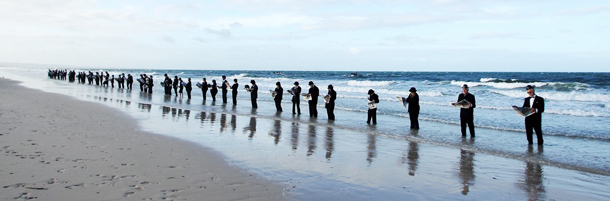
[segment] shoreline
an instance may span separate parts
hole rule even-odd
[[[20,86],[15,81],[2,78],[0,82],[0,92],[3,102],[0,108],[0,118],[3,125],[0,129],[0,145],[4,154],[0,156],[0,160],[5,164],[0,172],[0,200],[21,199],[60,200],[198,200],[204,198],[208,200],[234,200],[238,199],[259,200],[286,200],[282,186],[231,166],[216,152],[197,144],[179,139],[142,131],[138,127],[136,120],[124,113],[110,107],[77,99],[67,96],[45,92]]]

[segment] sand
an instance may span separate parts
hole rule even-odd
[[[140,131],[134,119],[115,109],[98,104],[77,100],[67,96],[49,93],[18,86],[16,82],[2,78],[0,82],[0,140],[2,168],[0,170],[0,200],[287,200],[284,194],[284,186],[272,182],[228,165],[218,153],[192,143],[168,137]]]

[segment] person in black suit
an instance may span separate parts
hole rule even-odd
[[[331,120],[335,120],[335,117],[334,112],[336,96],[337,96],[336,91],[334,90],[332,85],[328,85],[328,96],[330,96],[328,101],[325,105],[326,110],[327,108],[328,119]]]
[[[258,86],[257,86],[255,81],[253,80],[252,80],[249,82],[253,85],[250,88],[250,92],[252,108],[256,108],[258,107],[257,104],[258,90]]]
[[[208,86],[209,88],[206,78],[203,78],[203,82],[201,83],[201,87],[203,99],[205,102],[206,98],[206,94],[208,90]]]
[[[369,97],[368,97],[367,101],[375,104],[375,107],[371,107],[371,104],[369,104],[369,107],[367,115],[367,123],[371,123],[371,118],[373,122],[373,124],[376,124],[376,113],[377,109],[376,104],[379,103],[379,98],[377,94],[375,94],[373,89],[370,89],[368,92]]]
[[[148,81],[148,93],[152,93],[151,94],[153,93],[153,88],[154,84],[153,75],[150,75]]]
[[[310,117],[314,117],[317,118],[318,113],[317,109],[317,105],[319,93],[319,91],[318,87],[314,85],[313,81],[310,81],[309,84],[310,87],[309,92],[310,97],[311,95],[311,100],[308,101],[309,105],[309,109]]]
[[[276,82],[276,86],[275,90],[276,96],[275,94],[274,100],[277,112],[281,112],[283,111],[281,105],[281,101],[283,97],[283,89],[280,82]]]
[[[469,107],[467,108],[460,108],[460,114],[461,132],[463,137],[467,136],[466,135],[466,126],[468,126],[470,133],[471,138],[476,136],[475,135],[475,127],[473,122],[474,116],[473,109],[476,108],[476,104],[475,97],[473,94],[469,93],[469,88],[467,84],[462,85],[463,94],[462,92],[458,97],[458,102],[464,100],[464,99],[470,103]]]
[[[191,78],[188,78],[188,82],[186,83],[185,87],[187,94],[188,99],[191,99],[191,93],[192,89]]]
[[[215,97],[218,92],[218,88],[217,86],[216,79],[215,81],[213,78],[211,87],[210,91],[213,101],[214,103],[216,99]]]
[[[535,95],[535,87],[529,84],[526,88],[529,97],[525,98],[524,102],[523,107],[528,107],[535,113],[525,118],[525,125],[528,144],[533,144],[533,131],[537,132],[536,133],[538,146],[543,144],[543,139],[541,127],[541,120],[542,116],[541,115],[544,111],[544,100],[542,97]]]
[[[301,115],[300,108],[300,101],[301,87],[299,86],[299,82],[295,82],[294,85],[291,90],[292,92],[293,97],[292,98],[292,114],[296,114],[295,111],[295,106],[299,115],[300,113]]]
[[[226,81],[226,77],[224,74],[222,77],[221,90],[222,88],[222,95],[223,103],[227,103],[227,94],[229,86],[227,79]]]
[[[407,98],[406,101],[408,104],[408,111],[410,119],[411,124],[410,128],[413,129],[419,129],[418,116],[420,110],[419,101],[419,97],[417,93],[416,94],[417,89],[413,87],[409,90],[410,94]]]
[[[232,97],[233,105],[237,105],[237,100],[238,88],[239,84],[238,86],[238,80],[236,79],[234,79],[234,83],[231,87],[232,91]]]

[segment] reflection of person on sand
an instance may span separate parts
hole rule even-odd
[[[373,122],[373,124],[377,124],[376,119],[377,103],[379,103],[379,99],[377,94],[375,94],[373,89],[370,89],[368,92],[369,97],[367,98],[369,109],[368,108],[367,119],[367,123],[371,123],[371,118]]]
[[[410,127],[412,129],[419,129],[418,116],[420,110],[419,101],[419,97],[417,93],[416,92],[417,90],[413,87],[409,90],[410,94],[407,98],[406,101],[408,104],[408,111],[410,119],[411,124]]]
[[[538,146],[543,144],[543,139],[541,127],[541,115],[544,111],[544,100],[542,97],[535,95],[535,87],[529,84],[526,88],[529,97],[525,98],[524,102],[523,107],[530,107],[533,114],[525,118],[526,135],[527,135],[528,144],[533,144],[533,131],[537,132],[536,133]]]
[[[300,106],[300,99],[299,97],[301,93],[301,87],[299,86],[299,82],[295,82],[294,85],[289,92],[290,93],[293,95],[292,100],[292,114],[296,114],[295,111],[295,106],[299,115],[300,113],[301,115]]]
[[[328,95],[328,101],[325,101],[325,108],[327,109],[328,119],[331,120],[335,120],[334,110],[335,106],[335,100],[337,95],[335,90],[334,90],[332,85],[328,85],[328,92],[327,97]],[[326,97],[325,98],[326,100]]]
[[[333,127],[329,126],[327,127],[326,128],[326,133],[325,142],[326,154],[325,156],[328,161],[330,161],[332,154],[332,153],[334,150],[334,141],[333,139],[334,135],[334,131]]]
[[[366,160],[368,161],[369,165],[372,163],[374,157],[375,159],[376,155],[376,139],[377,135],[369,133],[368,135],[367,144],[367,158]]]
[[[527,193],[529,200],[544,200],[544,195],[546,192],[543,181],[543,171],[542,166],[538,163],[526,161],[525,177],[522,185],[521,183],[521,188]],[[537,155],[540,156],[543,152],[543,147],[538,145],[538,151],[535,155],[533,152],[533,147],[529,145],[528,149],[527,154],[534,157]]]
[[[258,91],[258,87],[255,81],[253,80],[250,81],[250,82],[252,86],[250,88],[250,92],[252,108],[256,108],[258,107],[257,104]]]
[[[461,132],[463,137],[467,136],[466,135],[466,126],[468,126],[470,133],[470,137],[475,137],[475,129],[473,121],[473,109],[476,108],[475,96],[473,94],[469,93],[469,88],[467,84],[462,85],[463,94],[462,92],[458,97],[457,103],[463,100],[469,101],[468,102],[470,103],[470,107],[464,108],[460,108],[460,112]]]
[[[474,178],[475,180],[474,169],[473,160],[475,153],[470,151],[468,151],[461,149],[460,162],[460,168],[459,177],[461,181],[462,187],[462,194],[466,196],[469,192],[469,187],[473,185],[474,185]]]
[[[280,82],[276,82],[276,86],[275,91],[276,94],[274,98],[273,98],[274,100],[277,112],[282,112],[281,102],[283,95],[283,89]]]

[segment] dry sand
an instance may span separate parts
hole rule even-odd
[[[230,166],[216,153],[206,148],[187,142],[159,135],[139,131],[135,120],[123,113],[102,105],[78,100],[66,96],[48,93],[19,86],[13,81],[2,78],[0,82],[0,143],[1,151],[0,160],[2,164],[0,171],[0,199],[5,200],[286,200],[282,186]]]

